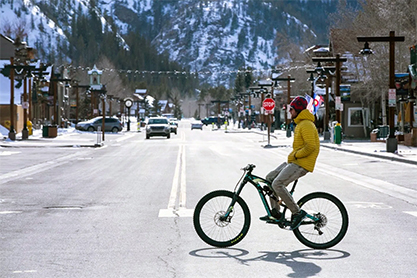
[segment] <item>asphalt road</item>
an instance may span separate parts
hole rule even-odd
[[[264,148],[266,137],[250,133],[226,133],[222,131],[212,131],[211,127],[190,131],[189,122],[182,121],[177,135],[172,135],[170,139],[156,137],[146,140],[143,132],[109,136],[103,148],[26,148],[1,150],[0,161],[0,277],[350,277],[413,277],[417,271],[416,256],[417,199],[415,180],[416,166],[322,148],[315,172],[301,179],[295,194],[296,199],[312,191],[324,191],[334,194],[344,202],[350,215],[349,231],[343,241],[330,250],[312,250],[299,243],[292,233],[264,223],[257,219],[265,213],[256,191],[248,186],[241,195],[251,208],[252,222],[247,238],[232,248],[212,248],[199,239],[193,228],[192,219],[193,207],[204,194],[217,189],[233,189],[242,173],[239,169],[249,163],[257,165],[254,173],[262,176],[284,160],[290,149],[288,145],[277,140],[272,148]]]

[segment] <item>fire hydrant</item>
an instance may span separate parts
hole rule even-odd
[[[31,121],[27,121],[28,136],[29,135],[33,135],[33,129],[32,122]]]

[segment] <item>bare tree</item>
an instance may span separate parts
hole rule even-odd
[[[363,57],[357,53],[365,45],[356,41],[358,36],[388,36],[390,31],[395,31],[396,35],[405,36],[405,42],[395,43],[395,66],[396,72],[406,72],[408,64],[410,63],[409,51],[409,47],[416,43],[417,24],[415,11],[417,7],[417,1],[413,0],[360,0],[361,9],[356,11],[348,8],[346,0],[340,0],[337,13],[332,15],[335,27],[332,31],[332,42],[335,47],[335,52],[342,53],[351,53],[353,58],[352,61],[357,75],[360,82],[352,87],[360,98],[363,107],[373,107],[378,100],[382,102],[381,106],[384,112],[386,96],[388,91],[389,77],[389,44],[386,42],[371,42],[370,45],[374,54],[368,57]],[[383,123],[386,124],[386,119],[383,114]]]
[[[1,33],[13,39],[15,39],[19,38],[23,41],[27,36],[28,35],[27,30],[27,25],[25,20],[24,19],[20,19],[11,24],[8,20],[4,20],[1,27]]]

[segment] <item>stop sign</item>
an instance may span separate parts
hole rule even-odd
[[[274,100],[270,98],[266,98],[263,102],[263,108],[268,111],[269,111],[273,110],[275,106],[275,102]]]

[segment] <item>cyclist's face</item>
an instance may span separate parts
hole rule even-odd
[[[294,119],[296,118],[298,114],[297,113],[291,106],[290,109],[291,118]]]

